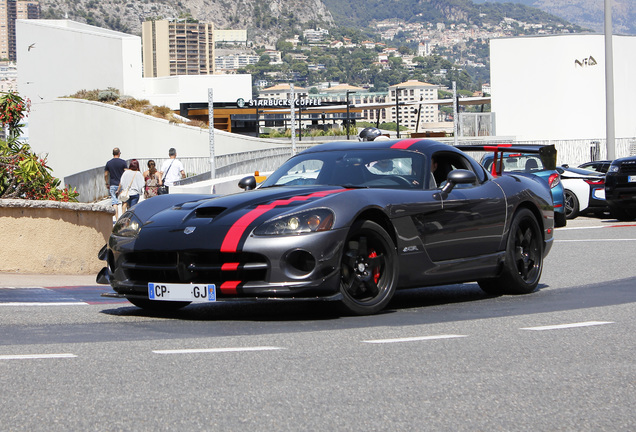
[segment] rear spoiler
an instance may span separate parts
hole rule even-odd
[[[500,176],[502,173],[502,166],[501,162],[504,153],[515,153],[538,154],[545,169],[552,170],[556,170],[557,156],[557,151],[554,145],[525,145],[503,144],[498,144],[494,145],[458,145],[457,148],[463,151],[473,151],[494,152],[494,159],[491,172],[492,176]]]

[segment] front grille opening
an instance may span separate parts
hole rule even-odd
[[[266,280],[269,264],[266,258],[260,254],[248,253],[223,253],[216,251],[182,251],[178,252],[138,252],[127,254],[123,257],[122,266],[128,279],[136,284],[144,285],[150,282],[181,283],[202,283],[219,285],[226,281],[257,282],[262,282]]]

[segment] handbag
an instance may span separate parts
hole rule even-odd
[[[169,187],[165,185],[165,177],[169,171],[174,161],[174,159],[170,164],[169,168],[166,171],[162,179],[162,184],[158,187],[157,192],[158,196],[159,195],[169,194]]]
[[[135,173],[132,178],[130,183],[126,190],[126,191],[120,193],[119,198],[119,200],[123,203],[127,202],[128,201],[130,197],[129,192],[129,190],[136,175],[136,173]]]

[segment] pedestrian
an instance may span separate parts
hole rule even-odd
[[[139,201],[140,195],[144,189],[145,184],[143,176],[139,169],[139,164],[137,159],[131,160],[129,168],[123,172],[117,192],[123,204],[122,206],[124,211],[125,211],[135,205]]]
[[[111,197],[111,203],[114,208],[116,220],[120,217],[119,207],[118,205],[120,202],[117,196],[117,191],[120,184],[121,177],[126,169],[127,165],[125,160],[121,159],[121,153],[119,148],[115,147],[112,152],[113,158],[106,163],[104,174],[105,183]]]
[[[174,182],[179,180],[185,178],[185,172],[182,163],[176,158],[177,154],[176,150],[173,148],[169,148],[169,159],[165,160],[161,166],[160,175],[162,180],[162,184],[169,187],[173,186]]]
[[[158,188],[161,183],[161,178],[159,173],[156,168],[156,164],[154,160],[149,160],[147,164],[149,168],[143,174],[144,179],[145,183],[145,190],[144,195],[146,199],[158,195]]]

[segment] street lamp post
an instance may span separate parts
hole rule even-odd
[[[346,122],[347,136],[347,140],[349,140],[349,135],[350,115],[350,106],[349,95],[352,94],[356,93],[355,91],[351,91],[347,90],[346,93],[346,110],[347,108],[346,115]]]
[[[399,140],[400,136],[400,122],[399,101],[399,92],[404,89],[398,87],[397,86],[395,90],[396,100],[396,122],[397,128],[396,126],[397,132],[397,137]]]

